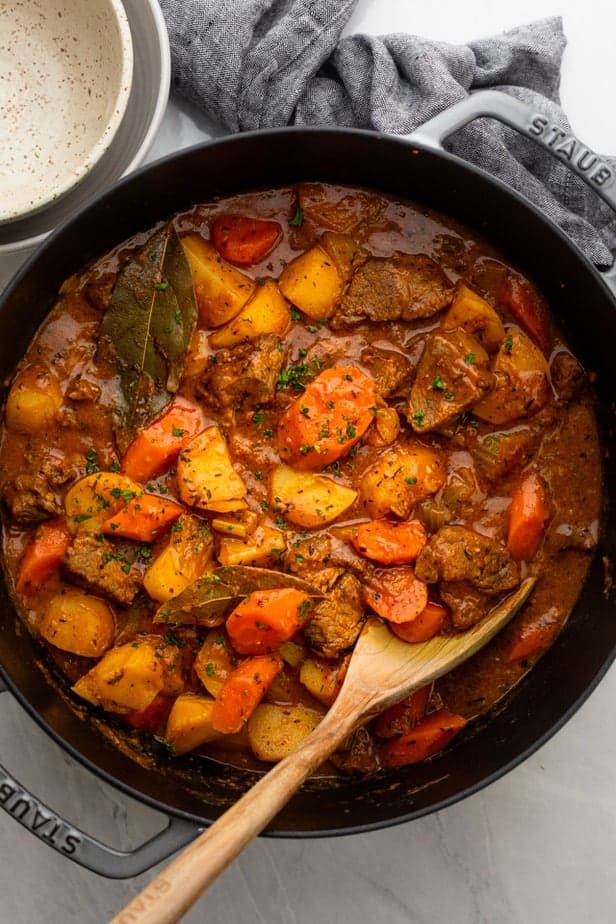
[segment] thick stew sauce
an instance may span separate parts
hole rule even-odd
[[[66,283],[9,386],[2,433],[0,487],[4,503],[4,554],[20,613],[65,682],[74,703],[89,704],[112,723],[157,738],[175,758],[189,752],[213,754],[234,763],[278,761],[312,730],[335,699],[364,620],[376,615],[408,645],[472,627],[531,575],[538,579],[530,601],[499,637],[463,667],[387,711],[351,738],[332,761],[349,773],[420,762],[443,748],[468,722],[498,702],[554,641],[578,595],[596,542],[601,508],[600,450],[588,374],[566,345],[542,296],[498,251],[450,220],[380,194],[320,184],[303,184],[204,203],[121,245]]]

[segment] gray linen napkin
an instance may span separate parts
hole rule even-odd
[[[293,124],[336,124],[406,134],[477,88],[503,89],[568,128],[568,121],[559,106],[558,90],[561,60],[566,42],[560,18],[546,19],[464,45],[452,45],[402,33],[382,36],[355,35],[339,38],[358,0],[159,0],[170,32],[175,87],[229,132]],[[613,212],[567,168],[531,142],[494,120],[479,120],[454,135],[449,149],[488,171],[528,197],[563,228],[595,264],[609,267],[616,249],[616,218]]]

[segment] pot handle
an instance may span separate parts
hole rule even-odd
[[[122,851],[106,845],[70,823],[57,814],[22,785],[0,764],[0,807],[41,840],[70,859],[102,876],[114,879],[123,879],[135,877],[168,857],[195,838],[204,829],[193,822],[170,816],[167,827],[133,851]],[[0,693],[7,689],[0,680]]]
[[[499,91],[483,90],[475,92],[425,123],[407,137],[411,141],[416,141],[429,148],[442,150],[444,139],[476,118],[487,117],[498,119],[540,145],[567,166],[590,187],[616,212],[616,171],[570,132],[560,127],[548,117],[513,97]]]

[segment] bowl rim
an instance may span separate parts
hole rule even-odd
[[[118,75],[118,89],[113,101],[112,111],[98,139],[81,160],[78,166],[66,173],[63,180],[39,194],[26,210],[10,206],[4,208],[0,202],[0,225],[7,227],[13,221],[24,219],[43,210],[79,183],[88,172],[96,165],[115,137],[126,111],[132,86],[134,57],[132,37],[128,18],[121,0],[103,0],[113,21],[117,27],[118,47],[120,51],[120,71]]]

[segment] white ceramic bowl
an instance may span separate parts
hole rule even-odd
[[[133,72],[133,52],[130,28],[121,0],[0,0],[0,210],[0,222],[10,222],[43,209],[81,180],[100,159],[116,134],[128,104]]]
[[[171,71],[169,42],[166,27],[157,0],[124,0],[124,7],[132,35],[134,60],[132,86],[125,115],[111,144],[87,176],[66,194],[43,210],[18,220],[0,226],[0,286],[19,265],[30,251],[44,240],[48,234],[119,179],[141,164],[148,151],[161,124],[168,100]]]

